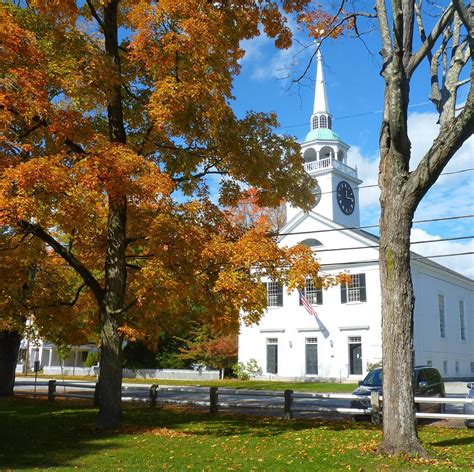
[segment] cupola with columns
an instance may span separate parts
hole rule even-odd
[[[324,77],[322,55],[318,49],[317,56],[317,68],[313,112],[310,118],[310,130],[301,146],[305,169],[315,180],[315,192],[317,196],[317,202],[312,211],[345,226],[358,227],[360,223],[358,187],[362,181],[358,179],[357,169],[349,166],[347,162],[347,154],[349,147],[333,129],[333,119],[329,110]],[[298,213],[297,209],[288,204],[287,209],[287,221],[289,221]]]

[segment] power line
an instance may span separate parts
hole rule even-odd
[[[371,264],[380,263],[379,259],[374,259],[370,260],[365,260],[345,262],[327,263],[321,264],[321,267],[331,267],[333,268],[337,266],[344,267],[355,265]],[[474,254],[473,250],[468,252],[452,253],[441,254],[428,256],[412,256],[410,260],[422,260],[438,258],[451,257],[467,255],[472,255]]]
[[[302,235],[305,234],[312,234],[329,232],[342,231],[359,230],[380,227],[376,224],[374,225],[370,225],[349,227],[337,228],[318,230],[311,230],[295,232],[283,233],[274,233],[274,236]],[[454,220],[470,218],[474,218],[474,213],[469,215],[464,215],[448,217],[436,218],[420,220],[415,220],[411,223],[416,224],[421,224],[434,222]]]
[[[445,172],[441,172],[440,176],[444,176],[463,173],[466,172],[474,171],[474,168],[465,168],[467,169],[456,170],[458,171]],[[357,187],[358,190],[362,189],[378,187],[378,184],[367,184],[369,185],[364,185]],[[327,194],[335,193],[338,191],[336,190],[331,190],[329,191],[321,192],[320,195]]]
[[[370,115],[374,114],[378,114],[383,112],[383,110],[375,110],[377,111],[373,111],[362,113],[342,116],[340,117],[334,117],[335,120],[342,120],[350,118]],[[306,126],[309,124],[306,122],[304,123],[296,124],[284,126],[277,127],[276,129],[286,129],[298,127],[302,126]],[[423,102],[415,104],[409,105],[408,108],[412,108],[414,107],[426,105],[432,103],[429,101],[425,101],[427,102]]]
[[[416,244],[422,244],[452,241],[471,239],[474,239],[474,236],[460,236],[462,237],[457,237],[437,239],[432,239],[419,241],[415,241],[410,243],[411,245]],[[326,249],[316,249],[316,254],[323,252],[333,252],[350,250],[369,249],[375,249],[381,247],[378,245],[371,245],[369,246],[362,246],[342,248]]]

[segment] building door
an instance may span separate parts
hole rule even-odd
[[[318,375],[318,359],[317,342],[317,338],[306,338],[306,374],[311,375]]]
[[[267,370],[266,368],[267,373],[277,374],[278,370],[278,338],[268,338],[267,341]]]
[[[349,356],[350,372],[349,370],[350,375],[361,375],[363,370],[362,367],[362,352],[361,337],[349,337]]]

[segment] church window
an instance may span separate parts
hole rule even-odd
[[[315,149],[313,148],[309,148],[307,149],[306,149],[303,156],[304,156],[305,163],[306,162],[312,162],[317,160],[317,154]]]
[[[322,246],[322,243],[316,239],[312,238],[308,238],[298,243],[309,247]]]
[[[320,127],[322,128],[326,128],[328,127],[327,123],[327,119],[326,115],[321,115],[320,118]]]
[[[363,302],[367,302],[366,289],[366,281],[365,274],[355,274],[351,276],[351,282],[347,284],[341,284],[341,303]]]
[[[283,307],[283,288],[278,282],[270,281],[265,283],[267,292],[267,307]]]
[[[446,334],[445,315],[445,299],[444,295],[440,294],[438,294],[438,303],[439,323],[440,337],[442,338],[446,338]]]
[[[322,288],[316,287],[311,279],[307,277],[303,293],[308,302],[313,305],[323,305],[323,293]],[[300,297],[300,301],[299,303],[302,307],[302,302]]]
[[[327,119],[328,121],[328,128],[331,129],[332,129],[332,117],[328,115]]]
[[[449,361],[445,360],[443,362],[443,373],[446,374],[448,373],[448,362]]]
[[[464,300],[459,300],[459,312],[460,332],[460,336],[461,340],[465,341],[466,339],[465,315],[464,308]]]
[[[278,370],[278,338],[267,338],[267,364],[266,369],[267,373],[277,374]]]
[[[319,127],[318,124],[318,116],[313,116],[312,121],[312,129],[317,129]]]

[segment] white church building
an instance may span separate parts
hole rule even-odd
[[[286,246],[302,243],[314,248],[321,263],[323,272],[330,274],[346,272],[351,275],[352,283],[323,290],[315,288],[308,279],[304,294],[318,316],[311,316],[302,304],[297,290],[289,294],[276,282],[266,281],[268,309],[258,325],[242,326],[239,339],[239,360],[244,363],[254,358],[263,372],[262,378],[306,380],[331,379],[344,381],[361,379],[366,373],[368,365],[381,361],[382,351],[381,326],[381,293],[378,257],[378,237],[360,229],[359,188],[361,183],[356,168],[351,167],[347,154],[349,147],[333,129],[326,95],[321,54],[318,52],[317,73],[313,113],[310,119],[310,130],[302,144],[305,169],[315,180],[316,205],[309,213],[287,205],[287,223],[280,231],[280,244]],[[414,333],[415,365],[430,365],[437,368],[445,378],[474,377],[474,281],[413,252],[411,265],[415,296]]]

